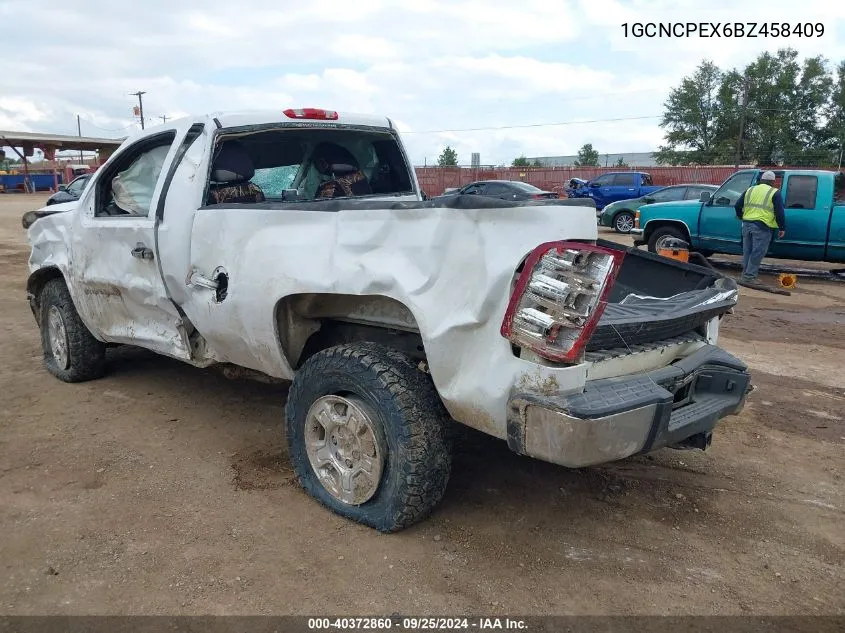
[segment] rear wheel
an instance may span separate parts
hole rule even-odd
[[[65,382],[80,382],[99,378],[104,374],[106,344],[95,339],[80,318],[66,285],[62,279],[54,279],[46,283],[40,294],[40,324],[45,367],[53,375]]]
[[[628,234],[634,227],[635,221],[634,214],[627,210],[625,210],[616,214],[613,219],[613,226],[616,232]]]
[[[688,242],[688,238],[682,230],[673,226],[663,226],[655,229],[648,238],[648,250],[654,253],[663,248],[666,241],[670,239],[679,239]]]
[[[448,416],[429,376],[423,372],[404,354],[374,343],[357,343],[333,347],[319,352],[307,360],[297,373],[290,388],[286,410],[286,427],[290,457],[300,483],[307,492],[335,513],[384,532],[398,531],[424,518],[442,499],[450,473],[451,457],[446,434]]]

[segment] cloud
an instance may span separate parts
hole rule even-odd
[[[295,3],[262,0],[234,3],[219,0],[147,1],[139,5],[100,0],[74,4],[52,0],[6,0],[0,4],[0,22],[16,24],[5,32],[3,91],[0,100],[0,128],[75,134],[77,113],[82,117],[83,134],[121,137],[138,126],[131,113],[138,99],[129,94],[144,89],[144,112],[154,121],[161,115],[311,106],[389,115],[403,131],[414,162],[433,161],[447,143],[456,148],[463,163],[477,150],[485,163],[509,162],[516,156],[573,154],[588,141],[602,152],[648,151],[661,143],[659,116],[668,91],[705,56],[724,66],[743,65],[763,51],[790,45],[803,55],[822,54],[837,61],[845,58],[845,3],[811,0],[800,3],[752,0],[740,6],[728,1],[654,0],[521,0],[361,0],[351,3],[323,0]],[[762,21],[824,22],[824,38],[757,39],[651,38],[625,37],[622,23]],[[647,116],[640,120],[537,127],[507,127]]]

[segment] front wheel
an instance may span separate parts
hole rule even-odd
[[[657,253],[660,249],[664,247],[665,242],[670,239],[679,239],[688,242],[688,239],[681,229],[671,226],[664,226],[655,229],[648,238],[648,250],[653,253]]]
[[[328,348],[309,358],[297,373],[290,388],[286,408],[286,428],[290,458],[300,483],[307,492],[335,513],[383,532],[398,531],[426,517],[443,497],[450,472],[451,456],[446,434],[448,416],[429,376],[425,374],[404,354],[373,343],[357,343]]]
[[[634,228],[635,222],[634,215],[629,211],[622,211],[614,216],[613,225],[615,232],[627,234]]]
[[[80,382],[99,378],[104,374],[106,345],[95,339],[80,318],[67,287],[62,279],[53,279],[46,283],[40,294],[40,325],[45,368],[53,375],[65,382]]]

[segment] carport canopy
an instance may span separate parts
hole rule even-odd
[[[29,180],[28,162],[27,157],[32,155],[35,148],[41,149],[46,159],[50,161],[54,161],[56,150],[97,151],[101,159],[106,158],[124,142],[125,138],[116,139],[26,132],[0,131],[0,147],[11,147],[23,161],[25,179]],[[54,165],[54,180],[57,184],[57,178]],[[20,152],[18,148],[22,148],[24,152]]]

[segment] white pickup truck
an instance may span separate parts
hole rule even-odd
[[[63,381],[78,382],[102,376],[108,345],[135,345],[202,367],[224,363],[292,382],[285,411],[289,455],[302,486],[332,511],[385,532],[399,530],[426,516],[444,495],[450,470],[450,427],[454,420],[506,441],[514,452],[574,468],[598,464],[665,447],[706,449],[718,419],[741,410],[751,383],[746,365],[716,346],[719,321],[738,300],[735,283],[710,270],[599,240],[591,200],[514,203],[463,195],[441,203],[424,200],[396,129],[389,119],[305,109],[187,119],[150,129],[127,140],[94,175],[79,200],[30,212],[22,218],[32,246],[27,295],[41,332],[46,369]]]

